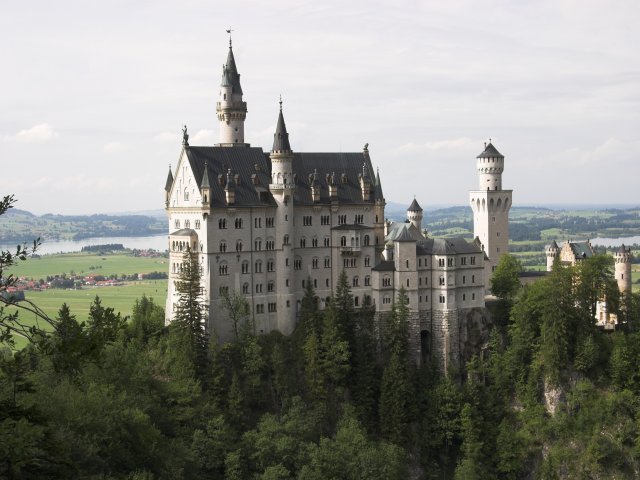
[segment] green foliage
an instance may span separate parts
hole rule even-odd
[[[506,254],[501,256],[497,266],[490,279],[491,285],[491,291],[494,295],[503,300],[510,301],[516,296],[521,286],[520,284],[519,273],[523,270],[521,262],[516,257]]]
[[[198,261],[197,252],[192,252],[188,247],[184,254],[179,278],[175,283],[175,287],[178,298],[175,307],[173,322],[177,327],[183,329],[188,334],[191,345],[192,360],[196,369],[196,373],[200,378],[204,378],[208,362],[208,344],[206,308],[202,300],[202,291],[200,281],[200,266]]]

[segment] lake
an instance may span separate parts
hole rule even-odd
[[[43,240],[41,245],[36,252],[41,255],[59,253],[80,252],[83,246],[110,244],[122,244],[125,248],[136,249],[153,249],[163,251],[168,250],[168,234],[137,237],[92,237],[80,240]],[[4,250],[15,251],[16,244],[2,244],[0,249]]]
[[[602,237],[590,239],[592,245],[597,246],[595,245],[606,247],[616,247],[622,245],[623,243],[628,246],[635,244],[640,244],[640,236],[629,236],[631,237],[609,238]]]

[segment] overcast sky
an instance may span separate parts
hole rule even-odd
[[[24,1],[3,4],[0,20],[0,162],[0,194],[15,193],[18,207],[38,213],[88,214],[162,208],[168,164],[175,165],[180,152],[181,125],[188,124],[192,145],[211,145],[219,141],[215,105],[228,45],[225,29],[232,26],[234,50],[247,105],[246,142],[270,150],[277,117],[278,97],[281,93],[291,144],[295,151],[359,151],[368,142],[373,164],[379,167],[386,200],[409,204],[415,194],[423,207],[468,203],[468,191],[478,186],[474,160],[489,137],[505,157],[503,188],[513,189],[514,205],[621,203],[640,204],[640,1],[625,1],[352,1],[196,1]]]

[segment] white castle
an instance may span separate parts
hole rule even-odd
[[[214,146],[190,146],[185,126],[182,150],[175,171],[169,171],[165,189],[165,204],[169,222],[170,271],[166,313],[170,323],[177,297],[174,283],[180,274],[185,248],[198,252],[202,273],[203,300],[209,307],[209,326],[222,341],[233,337],[233,328],[221,300],[225,292],[238,291],[247,298],[256,334],[276,330],[289,335],[294,329],[307,282],[312,282],[321,308],[325,307],[343,269],[347,274],[357,308],[371,302],[380,316],[390,311],[400,288],[405,290],[411,315],[411,341],[418,361],[432,355],[443,370],[459,362],[469,325],[484,320],[485,295],[490,275],[502,254],[508,251],[508,213],[511,206],[512,190],[502,190],[503,157],[490,142],[477,158],[479,188],[469,193],[473,211],[475,240],[471,243],[461,238],[433,239],[422,230],[423,211],[415,199],[408,209],[406,222],[392,222],[385,220],[385,202],[379,172],[375,176],[367,144],[361,152],[341,153],[303,153],[292,150],[281,104],[272,149],[269,153],[245,143],[244,126],[247,109],[230,41],[227,61],[223,68],[217,111],[221,142]]]

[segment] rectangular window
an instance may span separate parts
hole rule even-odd
[[[439,267],[444,267],[445,265],[445,259],[441,258],[439,260],[438,258],[438,263]]]
[[[329,225],[330,223],[330,216],[328,215],[322,215],[321,218],[321,225]]]
[[[466,262],[467,258],[465,257],[461,257],[461,262],[460,260],[461,265],[466,265]]]
[[[471,265],[475,265],[476,261],[476,257],[475,256],[471,256],[473,257],[470,257],[470,261]]]
[[[303,226],[312,226],[312,216],[303,216]]]

